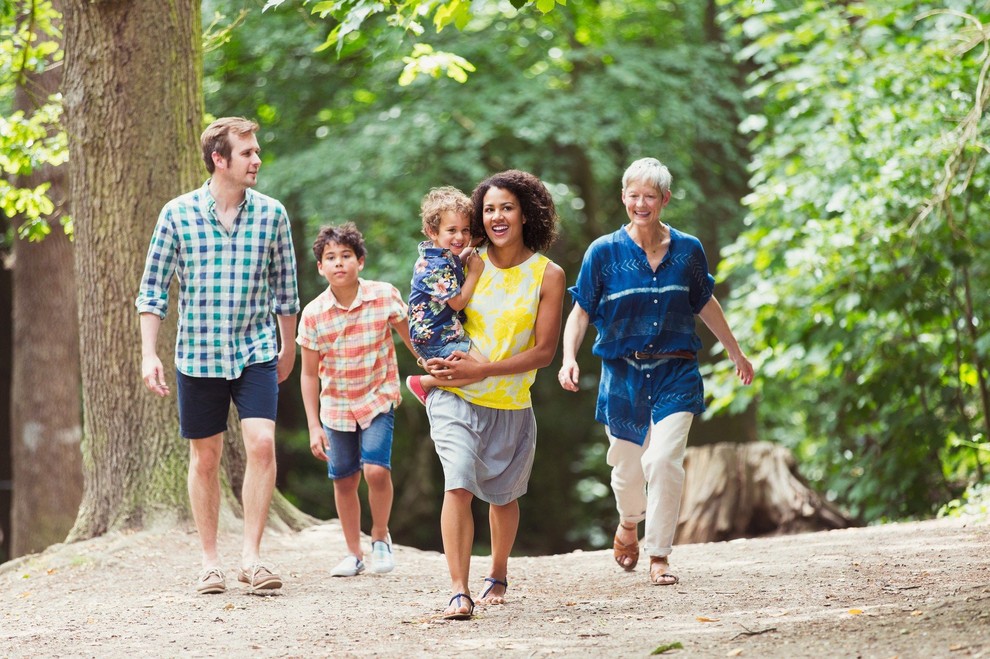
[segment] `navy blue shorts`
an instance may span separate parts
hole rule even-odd
[[[278,395],[277,358],[268,362],[248,365],[237,379],[193,377],[177,372],[177,393],[181,436],[188,439],[199,439],[211,437],[227,430],[227,422],[231,400],[235,405],[241,419],[260,418],[274,421],[276,417]]]

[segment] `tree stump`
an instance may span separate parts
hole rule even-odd
[[[758,442],[739,444],[725,442],[688,448],[685,459],[686,477],[675,542],[679,544],[730,540],[735,538],[787,534],[849,527],[857,524],[805,483],[798,473],[795,460],[787,448],[768,442]]]

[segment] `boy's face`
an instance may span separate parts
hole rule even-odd
[[[358,258],[351,247],[334,242],[330,242],[324,247],[322,257],[317,266],[319,273],[325,278],[332,288],[341,289],[357,286],[359,273],[364,268],[365,257]]]
[[[466,215],[451,211],[444,211],[441,215],[438,230],[435,234],[430,236],[437,247],[449,249],[454,255],[460,255],[463,250],[471,245],[472,239],[470,229],[470,218]]]

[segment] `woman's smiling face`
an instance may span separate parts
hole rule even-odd
[[[503,247],[517,241],[521,242],[523,237],[523,225],[525,221],[520,204],[515,194],[506,189],[491,187],[486,192],[483,199],[483,223],[490,242],[497,247]]]
[[[664,194],[655,186],[649,183],[641,181],[630,181],[622,193],[622,199],[631,223],[645,226],[655,224],[659,221],[660,212],[669,200],[669,192]]]

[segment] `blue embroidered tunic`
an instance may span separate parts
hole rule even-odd
[[[447,303],[450,298],[458,294],[465,279],[462,262],[450,250],[437,247],[430,241],[422,241],[419,245],[419,257],[414,267],[409,300],[409,326],[412,343],[422,345],[444,345],[467,337],[463,327],[464,313],[453,310]]]
[[[702,245],[697,238],[670,227],[669,250],[655,271],[650,267],[646,254],[631,238],[624,227],[594,241],[587,250],[575,285],[569,289],[575,303],[587,312],[598,333],[591,352],[603,360],[595,420],[607,426],[613,436],[643,445],[652,419],[655,423],[672,413],[683,411],[699,414],[705,410],[703,386],[697,360],[685,359],[636,360],[631,357],[634,352],[667,353],[686,350],[695,353],[703,346],[695,330],[695,316],[712,297],[714,284]]]

